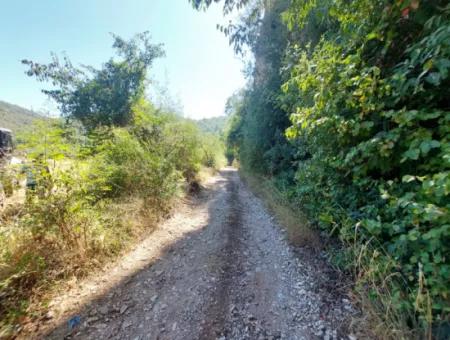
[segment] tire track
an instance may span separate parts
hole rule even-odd
[[[137,252],[129,254],[126,261],[117,265],[126,267],[144,259],[146,264],[132,275],[129,269],[113,274],[126,276],[124,280],[107,289],[101,298],[91,301],[80,314],[82,323],[79,327],[69,332],[63,323],[48,337],[52,339],[120,339],[149,340],[196,340],[335,339],[348,339],[345,325],[354,309],[338,295],[330,302],[330,292],[322,288],[329,278],[321,264],[308,257],[298,257],[288,244],[283,231],[276,223],[259,200],[242,183],[235,169],[226,169],[210,181],[200,200],[161,225],[145,242],[145,251],[138,246]]]
[[[227,337],[229,333],[227,329],[228,317],[230,306],[230,301],[233,291],[233,287],[237,277],[242,271],[242,264],[241,260],[242,252],[242,239],[243,235],[242,220],[242,211],[240,207],[241,204],[238,191],[239,187],[238,183],[232,178],[232,174],[228,173],[226,176],[228,181],[226,188],[227,195],[226,204],[227,214],[225,222],[223,225],[223,232],[226,238],[225,243],[220,253],[220,277],[217,289],[211,299],[211,302],[206,312],[207,324],[199,338],[205,340],[223,337]]]

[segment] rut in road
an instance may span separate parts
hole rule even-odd
[[[242,212],[239,198],[237,185],[236,181],[228,181],[226,188],[227,194],[227,213],[223,230],[225,241],[224,247],[220,250],[219,277],[217,289],[211,299],[212,303],[206,313],[209,321],[205,328],[203,326],[200,338],[209,339],[213,339],[218,335],[227,335],[227,315],[231,304],[230,299],[233,293],[232,288],[237,277],[243,272],[241,260],[242,254],[242,244],[241,240],[245,237],[241,217]]]
[[[166,222],[145,241],[146,247],[154,249],[144,256],[152,257],[151,263],[111,288],[101,297],[85,306],[82,313],[80,326],[69,333],[65,323],[46,336],[51,339],[71,338],[80,339],[303,339],[348,339],[346,328],[350,317],[355,311],[347,299],[333,291],[328,271],[320,261],[299,255],[288,245],[285,234],[266,210],[260,200],[253,195],[241,181],[236,170],[227,168],[208,182],[202,198]],[[133,266],[132,261],[128,260],[120,267]]]

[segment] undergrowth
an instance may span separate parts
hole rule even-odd
[[[278,0],[259,4],[249,3],[239,25],[226,30],[234,44],[248,45],[254,55],[255,61],[247,87],[233,98],[233,114],[227,136],[229,158],[236,157],[245,169],[270,179],[289,205],[303,212],[307,219],[342,245],[342,250],[332,257],[335,264],[353,275],[360,301],[371,318],[370,327],[377,331],[381,338],[448,338],[450,326],[450,162],[450,110],[448,97],[450,81],[450,8],[448,1],[334,0]]]
[[[401,314],[393,303],[398,300],[398,296],[392,295],[403,289],[397,284],[398,274],[393,273],[395,266],[395,261],[384,253],[384,261],[380,262],[380,245],[371,240],[363,244],[356,239],[352,242],[342,243],[322,231],[316,223],[311,222],[303,212],[290,201],[288,193],[279,188],[275,179],[262,176],[241,168],[240,173],[241,177],[256,195],[262,199],[264,203],[287,232],[288,240],[295,246],[308,248],[312,255],[325,252],[330,264],[353,282],[351,289],[348,293],[353,297],[353,303],[361,309],[361,313],[355,314],[352,319],[349,326],[353,332],[363,338],[393,339],[398,338],[404,339],[421,338],[418,334],[405,327],[405,323],[414,315]],[[385,276],[380,285],[379,274],[384,272]]]
[[[21,151],[27,153],[25,164],[11,166],[6,169],[12,181],[17,183],[32,182],[35,187],[17,188],[17,193],[25,191],[25,197],[8,205],[0,214],[0,327],[0,338],[14,336],[26,324],[46,317],[46,296],[52,288],[73,277],[83,277],[112,257],[118,256],[139,238],[152,231],[160,220],[170,214],[174,200],[212,171],[201,170],[204,166],[220,165],[221,160],[211,158],[216,151],[211,149],[205,160],[201,135],[194,124],[171,115],[158,113],[149,106],[134,106],[135,113],[142,119],[126,128],[101,128],[91,131],[89,135],[84,135],[80,129],[62,122],[40,123],[29,132],[19,137]]]
[[[262,198],[268,209],[275,215],[277,219],[287,232],[289,241],[295,246],[303,247],[307,247],[314,251],[320,251],[324,245],[321,242],[319,232],[310,224],[305,216],[293,205],[289,201],[277,187],[272,180],[240,168],[239,171],[241,177],[256,195]]]

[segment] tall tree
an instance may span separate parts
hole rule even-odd
[[[56,101],[63,115],[67,118],[79,120],[87,130],[102,126],[125,126],[133,120],[131,106],[143,96],[147,72],[155,59],[164,55],[162,45],[155,45],[150,42],[150,36],[148,32],[135,35],[131,40],[125,40],[119,36],[113,35],[114,42],[113,47],[121,58],[117,60],[112,58],[102,65],[100,69],[89,66],[75,67],[67,56],[63,57],[62,61],[54,54],[52,54],[52,62],[48,64],[41,64],[28,60],[22,60],[22,63],[28,66],[27,75],[36,77],[41,82],[51,82],[55,89],[43,90],[43,92]]]
[[[234,109],[234,114],[240,117],[233,119],[229,131],[229,142],[232,142],[232,149],[239,152],[242,165],[256,171],[267,174],[276,174],[287,170],[291,165],[293,157],[292,147],[284,135],[284,131],[290,124],[289,115],[281,106],[278,98],[280,87],[284,81],[280,72],[288,40],[287,29],[282,20],[282,14],[290,4],[290,0],[263,0],[245,1],[223,0],[225,14],[231,9],[243,9],[239,19],[224,27],[219,27],[221,31],[227,35],[231,44],[238,55],[250,51],[253,57],[253,64],[248,72],[249,80],[247,87],[238,97],[234,96],[229,99],[227,110]],[[207,8],[213,1],[193,1],[195,8]],[[235,103],[239,100],[240,104]]]

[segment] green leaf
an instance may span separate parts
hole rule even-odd
[[[402,182],[407,183],[411,182],[416,180],[416,177],[414,176],[409,175],[405,175],[404,177],[403,175]]]
[[[436,72],[433,72],[429,74],[425,79],[427,82],[435,86],[441,85],[440,84],[441,80],[441,76],[440,73]]]
[[[378,34],[377,32],[373,32],[369,33],[366,37],[366,40],[369,41],[375,39],[377,39],[379,35]]]
[[[430,59],[424,64],[423,68],[425,71],[429,71],[433,66],[433,61],[434,60]]]
[[[440,143],[439,142],[435,140],[430,140],[432,141],[423,141],[420,145],[420,147],[422,154],[426,155],[430,150],[434,148],[438,148],[440,145]]]
[[[405,160],[407,159],[416,160],[419,158],[420,150],[418,149],[411,149],[402,154]]]

